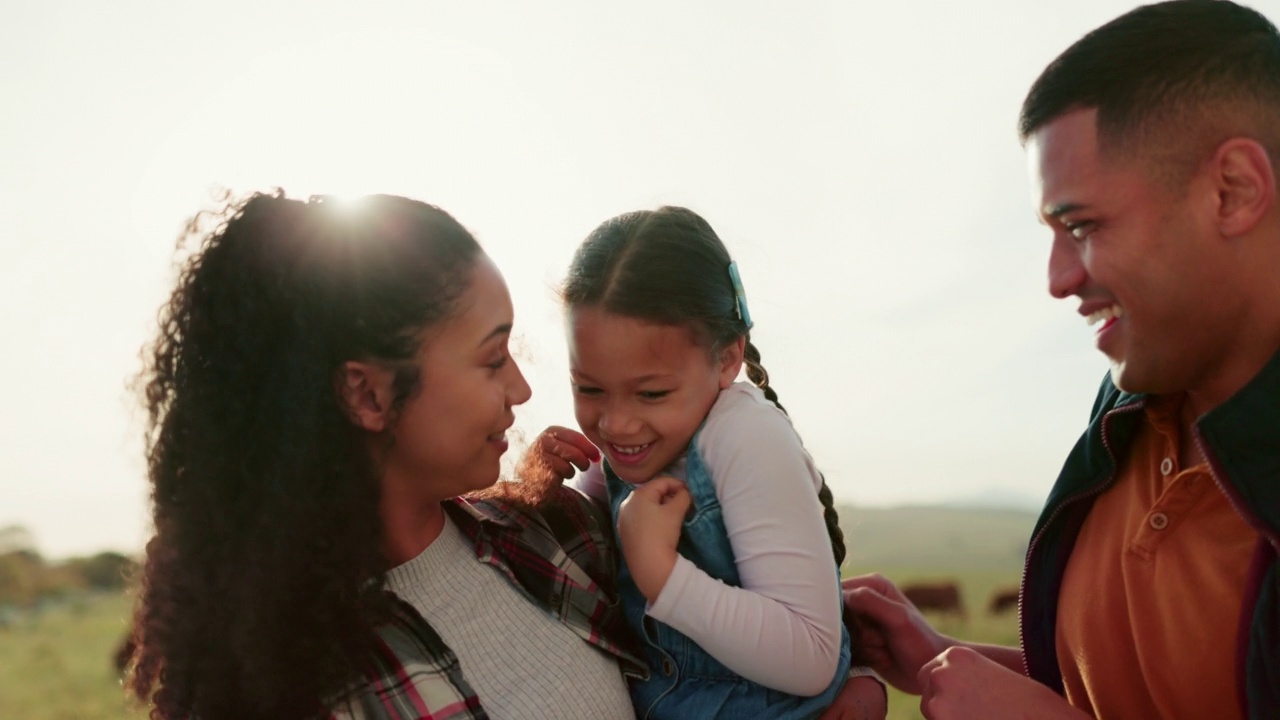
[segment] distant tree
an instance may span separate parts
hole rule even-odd
[[[6,555],[14,552],[23,551],[36,552],[36,545],[34,535],[30,530],[23,526],[14,524],[0,528],[0,555]]]
[[[41,574],[38,594],[40,599],[68,599],[87,587],[87,583],[79,569],[73,562],[65,562],[54,565],[45,565]]]
[[[0,554],[0,605],[14,605],[28,607],[34,604],[43,591],[45,577],[45,568],[43,560],[38,554],[30,550],[18,550]]]
[[[89,557],[75,558],[49,565],[35,549],[34,538],[27,528],[17,525],[0,528],[0,607],[10,605],[29,607],[41,600],[71,596],[87,588],[102,590],[122,590],[136,570],[136,560],[119,552],[104,551]]]
[[[123,589],[134,572],[136,564],[132,558],[117,552],[105,551],[88,558],[75,561],[79,574],[90,589],[115,590]]]

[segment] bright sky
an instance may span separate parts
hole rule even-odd
[[[6,3],[0,14],[0,309],[5,345],[0,371],[8,383],[0,428],[0,525],[26,524],[47,556],[139,549],[150,531],[138,409],[127,384],[171,281],[174,240],[186,217],[211,204],[213,190],[282,187],[294,194],[392,192],[438,203],[471,228],[508,276],[534,399],[519,411],[519,426],[531,435],[549,423],[572,424],[563,333],[553,291],[574,248],[597,223],[620,212],[671,203],[688,205],[712,222],[738,260],[756,323],[753,335],[782,400],[840,502],[867,505],[941,501],[999,491],[1018,498],[1042,499],[1083,425],[1105,365],[1073,303],[1052,301],[1044,288],[1049,236],[1033,219],[1024,158],[1013,131],[1019,102],[1042,66],[1084,32],[1134,6],[1117,0],[862,3],[650,0],[627,9],[599,2],[151,3],[121,2]],[[1280,19],[1280,0],[1259,0],[1253,6]]]

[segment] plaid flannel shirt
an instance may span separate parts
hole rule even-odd
[[[643,677],[648,673],[636,640],[625,620],[614,583],[619,555],[604,511],[576,490],[561,487],[557,498],[532,515],[500,500],[456,498],[445,503],[446,510],[475,546],[478,558],[500,569],[512,584],[587,641],[617,657],[623,672]],[[456,654],[409,604],[396,598],[392,621],[378,629],[377,653],[366,662],[365,679],[350,697],[335,708],[329,718],[396,720],[468,720],[488,717],[475,692],[462,673]]]

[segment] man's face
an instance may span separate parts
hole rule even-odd
[[[1171,393],[1195,388],[1222,363],[1225,310],[1219,258],[1222,252],[1198,170],[1181,189],[1171,190],[1155,180],[1143,160],[1102,156],[1098,144],[1095,109],[1074,110],[1045,125],[1031,136],[1028,149],[1037,216],[1054,232],[1049,265],[1049,290],[1055,298],[1078,297],[1079,311],[1096,329],[1096,346],[1112,361],[1112,379],[1119,388],[1132,392]]]

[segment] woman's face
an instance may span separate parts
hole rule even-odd
[[[513,322],[513,306],[502,275],[487,256],[481,255],[470,270],[470,284],[458,299],[453,316],[428,330],[417,357],[419,388],[405,404],[393,426],[394,444],[386,458],[387,479],[398,477],[426,490],[432,499],[445,499],[493,485],[499,475],[501,457],[509,445],[504,435],[514,422],[513,407],[528,400],[532,391],[509,352],[508,344]]]

